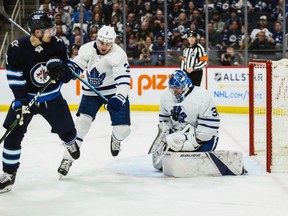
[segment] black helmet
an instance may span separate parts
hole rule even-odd
[[[35,29],[46,29],[54,27],[55,25],[54,21],[55,21],[53,16],[51,15],[50,15],[44,11],[34,11],[29,17],[28,21],[28,25],[30,32],[34,33]]]
[[[195,31],[191,30],[187,32],[187,37],[193,37],[197,38],[197,33]]]

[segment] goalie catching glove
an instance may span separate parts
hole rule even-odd
[[[12,103],[12,108],[14,111],[16,115],[16,119],[19,121],[19,125],[23,125],[24,121],[28,116],[29,113],[30,115],[30,111],[27,108],[28,102],[29,104],[28,100],[24,99],[20,99],[22,100],[14,100]]]
[[[116,95],[109,99],[107,106],[107,109],[110,110],[119,111],[124,104],[125,104],[126,100],[126,98],[121,94],[117,94],[119,95]]]
[[[64,65],[63,67],[63,62],[60,58],[56,57],[51,57],[46,64],[46,65],[48,72],[48,73],[52,80],[57,81],[60,79],[65,72]]]
[[[169,147],[171,149],[174,151],[193,151],[197,150],[200,146],[200,145],[196,140],[195,134],[195,130],[193,126],[189,125],[188,127],[186,126],[182,131],[178,131],[170,134],[166,136],[166,140]],[[186,130],[188,129],[189,131]]]

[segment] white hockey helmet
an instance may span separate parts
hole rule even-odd
[[[98,33],[98,37],[97,39],[105,43],[113,43],[115,42],[116,34],[113,27],[107,26],[105,25],[99,29]]]

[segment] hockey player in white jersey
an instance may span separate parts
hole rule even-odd
[[[193,85],[184,71],[180,70],[176,70],[171,76],[169,80],[169,88],[161,97],[159,119],[159,132],[149,151],[152,155],[153,167],[160,170],[162,169],[162,157],[168,150],[176,152],[180,151],[197,152],[201,152],[214,151],[218,142],[218,131],[220,124],[220,118],[211,96],[207,90]]]
[[[112,156],[117,156],[120,150],[121,141],[123,141],[130,133],[130,105],[128,97],[130,89],[130,67],[127,58],[127,56],[123,49],[114,43],[116,37],[116,33],[112,27],[104,25],[98,32],[98,36],[96,40],[88,43],[81,46],[77,56],[73,60],[85,73],[85,77],[88,83],[92,85],[94,88],[108,99],[107,108],[109,112],[112,124],[112,131],[110,147]],[[91,126],[92,122],[95,118],[98,111],[105,102],[102,98],[97,95],[90,89],[83,86],[82,88],[83,92],[80,104],[77,113],[77,117],[75,121],[77,132],[77,142],[80,148],[83,141]],[[64,157],[58,170],[61,176],[66,176],[73,162],[73,158],[65,150]]]

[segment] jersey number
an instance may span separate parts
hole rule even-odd
[[[212,111],[212,116],[215,117],[219,115],[217,110],[216,107],[214,107],[210,110]]]

